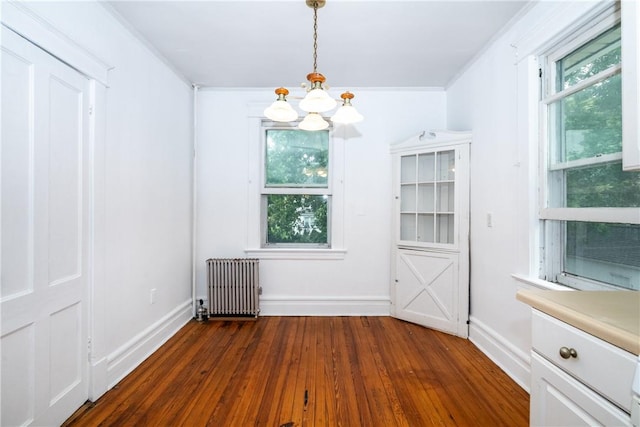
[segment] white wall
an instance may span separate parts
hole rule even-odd
[[[515,273],[537,278],[536,264],[537,130],[535,121],[537,65],[533,59],[577,20],[597,6],[595,2],[538,2],[494,43],[447,89],[448,123],[452,130],[472,129],[473,135],[471,150],[471,228],[470,232],[471,272],[471,312],[470,339],[527,389],[529,384],[530,308],[514,299],[518,288],[529,286],[511,276]],[[489,213],[492,217],[492,227],[486,225]]]
[[[388,144],[404,140],[425,130],[446,128],[446,102],[444,90],[379,90],[350,88],[356,95],[354,104],[366,119],[355,126],[359,135],[345,138],[344,221],[344,239],[347,252],[345,258],[340,260],[261,260],[262,315],[351,315],[358,314],[389,315],[389,305],[391,180],[391,161]],[[206,300],[205,260],[214,257],[244,257],[247,246],[247,229],[249,197],[258,197],[249,193],[249,171],[259,166],[249,164],[250,142],[260,140],[250,133],[259,131],[249,126],[250,104],[262,103],[266,107],[273,99],[273,88],[232,90],[203,89],[199,92],[197,106],[197,255],[197,294]],[[341,138],[342,132],[336,131],[333,138]],[[331,93],[340,94],[339,89],[331,88]]]
[[[90,397],[95,398],[122,378],[191,317],[191,235],[192,141],[192,89],[135,38],[99,2],[82,2],[29,2],[23,4],[49,26],[113,68],[108,72],[108,88],[99,90],[99,101],[96,107],[98,126],[95,158],[94,245],[95,256],[91,292],[90,330],[93,349],[91,356],[92,383]],[[156,289],[154,305],[150,303],[150,289]]]

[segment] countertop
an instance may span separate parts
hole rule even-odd
[[[564,291],[542,290],[523,290],[517,291],[516,298],[536,309],[636,355],[640,355],[640,292],[636,291]]]

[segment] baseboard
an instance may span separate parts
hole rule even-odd
[[[108,368],[107,358],[105,357],[99,360],[90,362],[89,389],[89,393],[88,397],[90,401],[95,401],[103,395],[109,389],[107,376]]]
[[[156,322],[115,351],[110,354],[107,358],[107,383],[109,389],[113,387],[162,345],[190,320],[193,318],[192,309],[192,301],[190,299],[181,304],[168,314]]]
[[[275,297],[269,296],[260,298],[260,316],[390,316],[390,300],[385,297],[375,298],[347,297]]]
[[[519,385],[528,392],[530,392],[530,355],[517,348],[494,330],[471,315],[469,330],[469,340],[506,373]]]

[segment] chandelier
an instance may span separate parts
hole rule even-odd
[[[306,0],[306,4],[314,10],[313,43],[313,71],[306,76],[310,84],[305,84],[301,86],[307,90],[306,96],[300,100],[299,108],[308,113],[298,126],[300,129],[309,131],[322,130],[328,128],[329,124],[321,114],[336,108],[338,102],[330,96],[323,86],[326,80],[324,76],[317,71],[317,10],[325,5],[326,0]],[[298,113],[287,100],[290,91],[282,86],[274,90],[278,99],[264,111],[266,117],[277,122],[292,122],[298,120]],[[348,124],[355,123],[363,120],[363,116],[358,113],[351,103],[354,95],[348,91],[341,94],[342,106],[329,118],[333,123]]]

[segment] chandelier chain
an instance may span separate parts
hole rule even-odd
[[[313,72],[316,73],[317,71],[317,27],[317,15],[318,3],[316,0],[313,5],[314,13],[314,25],[313,30],[314,28],[313,41],[314,39],[313,48]]]

